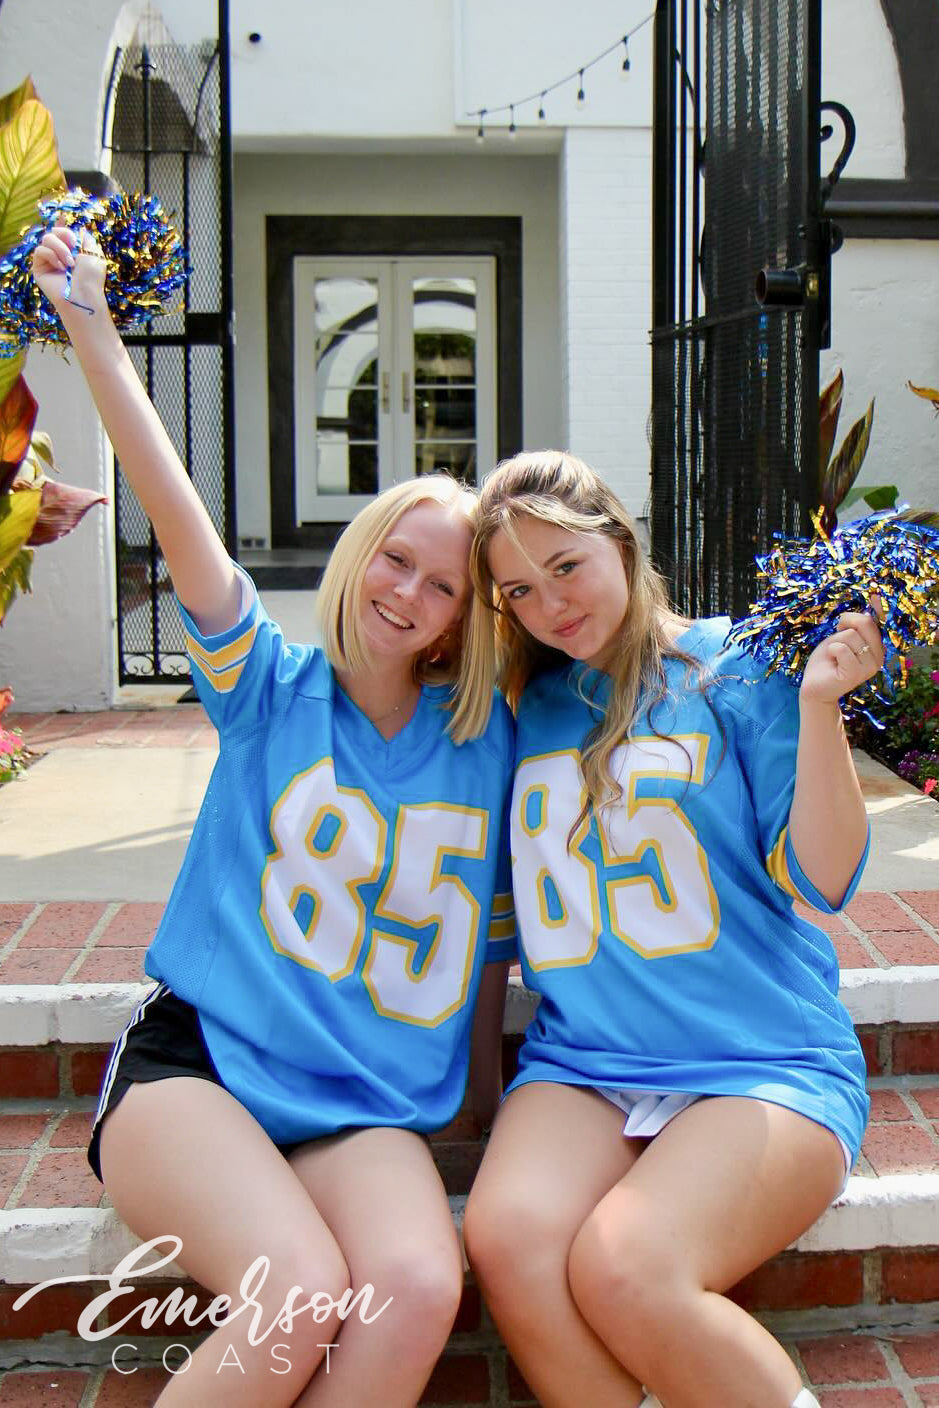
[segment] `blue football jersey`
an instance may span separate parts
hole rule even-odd
[[[728,620],[696,622],[678,643],[715,675],[706,700],[676,660],[666,663],[671,697],[638,721],[634,738],[615,750],[611,769],[624,790],[621,798],[575,826],[585,797],[579,766],[581,744],[599,717],[609,678],[579,664],[536,678],[525,691],[518,716],[517,763],[511,822],[513,877],[525,982],[542,997],[525,1037],[516,1084],[539,1080],[708,1095],[750,1095],[789,1107],[832,1129],[856,1156],[867,1117],[865,1063],[849,1016],[837,997],[839,968],[830,938],[793,911],[797,896],[824,912],[833,912],[800,868],[788,835],[799,722],[797,689],[781,675],[765,676],[761,666],[738,650],[722,651]],[[841,904],[847,902],[859,879],[862,862]]]
[[[242,621],[223,635],[207,639],[183,610],[196,687],[220,735],[220,751],[180,874],[146,961],[146,970],[197,1009],[206,1044],[223,1082],[277,1142],[297,1142],[353,1127],[392,1125],[426,1132],[447,1124],[460,1106],[467,1076],[472,1009],[485,962],[514,958],[515,946],[507,837],[514,726],[504,702],[497,696],[485,735],[457,747],[447,736],[446,687],[424,687],[413,718],[388,741],[342,690],[322,650],[287,644],[250,587]]]

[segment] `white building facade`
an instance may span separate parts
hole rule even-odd
[[[647,512],[650,473],[651,171],[652,49],[651,0],[595,0],[578,8],[557,0],[276,1],[231,0],[234,190],[236,514],[240,541],[278,548],[290,525],[340,522],[377,487],[441,459],[485,473],[507,436],[525,448],[568,446],[598,468],[638,517]],[[844,101],[856,117],[859,141],[846,174],[874,213],[845,221],[846,244],[833,261],[832,349],[823,356],[822,377],[839,365],[846,375],[844,428],[877,396],[875,431],[863,481],[896,483],[911,503],[939,502],[939,430],[904,382],[939,383],[939,217],[903,216],[918,181],[924,208],[931,200],[930,134],[912,103],[894,12],[921,0],[824,0],[823,97]],[[116,697],[114,524],[107,509],[94,511],[73,535],[36,553],[32,596],[17,602],[0,634],[0,682],[13,685],[19,709],[106,708]],[[29,72],[55,120],[63,168],[109,170],[101,125],[113,53],[154,17],[139,3],[58,4],[53,26],[31,0],[3,0],[0,16],[0,91],[12,90]],[[113,466],[81,378],[54,353],[32,352],[26,374],[66,479],[110,493]],[[300,333],[303,305],[345,328],[334,358],[339,391],[357,387],[362,417],[357,454],[335,449],[329,394],[310,382],[318,327]],[[196,45],[216,34],[216,5],[209,0],[163,0],[159,14],[174,42]],[[485,117],[481,144],[476,113],[549,88],[633,29],[626,75],[620,48],[585,74],[582,104],[576,80],[514,110]],[[291,258],[296,337],[279,338],[276,260]],[[281,367],[290,371],[296,390],[284,425],[275,393]],[[876,193],[890,191],[898,210],[887,214]],[[424,420],[411,414],[413,397],[420,396]],[[311,432],[305,448],[295,418]]]

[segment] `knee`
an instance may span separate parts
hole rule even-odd
[[[658,1239],[636,1218],[618,1216],[615,1224],[599,1209],[584,1222],[573,1241],[568,1260],[568,1282],[573,1299],[587,1322],[602,1336],[606,1326],[615,1322],[618,1336],[632,1335],[641,1343],[655,1323],[659,1321],[664,1307],[676,1300],[677,1286],[664,1236]]]
[[[339,1324],[338,1307],[352,1284],[349,1270],[338,1248],[312,1255],[299,1244],[291,1247],[283,1247],[270,1259],[270,1269],[262,1287],[254,1292],[250,1283],[251,1278],[245,1277],[234,1300],[237,1305],[246,1290],[262,1306],[265,1325],[271,1324],[275,1317],[287,1324],[292,1320],[301,1335],[308,1339],[308,1332],[317,1327],[335,1328]]]
[[[408,1352],[435,1360],[446,1344],[460,1305],[463,1286],[463,1272],[458,1249],[454,1246],[434,1255],[430,1250],[395,1248],[376,1258],[367,1268],[369,1283],[375,1288],[371,1314],[386,1306],[381,1317],[394,1334],[396,1353]]]
[[[471,1192],[467,1206],[463,1231],[467,1258],[488,1300],[512,1299],[514,1303],[534,1303],[547,1273],[560,1267],[562,1275],[567,1252],[569,1233],[546,1207],[533,1206],[522,1190],[499,1187],[494,1183],[482,1193]]]

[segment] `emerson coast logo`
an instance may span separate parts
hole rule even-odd
[[[105,1282],[108,1288],[91,1300],[78,1317],[77,1330],[82,1339],[92,1343],[120,1334],[130,1320],[139,1314],[143,1328],[149,1328],[160,1319],[172,1326],[179,1319],[189,1330],[227,1327],[244,1315],[248,1315],[247,1341],[255,1349],[277,1334],[291,1335],[296,1320],[308,1313],[314,1323],[323,1324],[337,1316],[341,1323],[355,1313],[363,1324],[371,1324],[392,1304],[393,1296],[372,1312],[375,1287],[368,1282],[355,1292],[349,1289],[337,1300],[325,1291],[311,1294],[294,1285],[273,1317],[258,1300],[270,1270],[270,1259],[261,1255],[247,1268],[239,1287],[239,1302],[226,1295],[217,1296],[200,1312],[196,1295],[177,1286],[161,1300],[155,1296],[139,1301],[139,1286],[125,1284],[125,1278],[157,1271],[175,1261],[184,1246],[180,1238],[170,1235],[155,1238],[136,1247],[121,1260],[109,1276],[60,1277],[43,1281],[23,1292],[12,1305],[15,1312],[46,1288],[64,1284]],[[170,1345],[163,1354],[164,1367],[172,1374],[185,1373],[193,1357],[185,1344]],[[103,1329],[94,1328],[98,1316],[126,1295],[135,1295],[133,1310]],[[273,1373],[290,1373],[289,1343],[270,1343]],[[137,1347],[124,1341],[111,1352],[112,1367],[126,1375],[137,1371],[126,1364],[127,1352]],[[221,1352],[216,1374],[226,1367],[245,1371],[231,1342]],[[182,1350],[186,1357],[174,1367],[166,1359],[172,1350]],[[329,1356],[336,1343],[317,1345],[325,1351],[325,1372],[330,1372]],[[169,1247],[165,1254],[146,1266],[141,1264],[149,1254]],[[118,1362],[118,1352],[124,1351],[125,1363]]]

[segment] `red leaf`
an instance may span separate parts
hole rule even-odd
[[[22,376],[19,376],[0,406],[0,494],[7,489],[28,449],[38,410],[38,406]]]
[[[84,515],[94,504],[107,502],[106,496],[94,491],[47,480],[42,484],[40,512],[26,545],[36,547],[57,540],[74,529]]]

